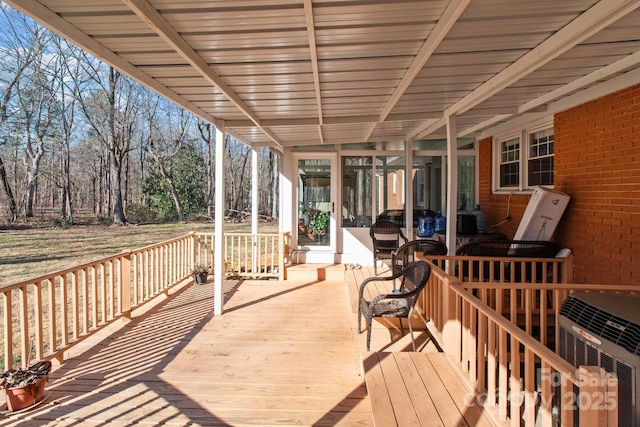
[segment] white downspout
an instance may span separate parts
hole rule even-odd
[[[217,128],[215,140],[216,159],[215,178],[215,209],[214,254],[214,315],[221,315],[223,306],[223,297],[222,285],[224,274],[224,234],[225,190],[225,182],[224,175],[225,163],[224,159],[225,149],[225,130],[223,126],[222,130]]]
[[[447,147],[447,183],[448,181],[447,192],[446,221],[446,243],[449,255],[455,255],[456,251],[457,229],[456,230],[457,214],[458,176],[458,152],[457,141],[456,116],[446,116]]]

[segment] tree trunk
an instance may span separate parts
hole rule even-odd
[[[122,192],[121,167],[117,158],[112,155],[111,158],[112,172],[113,214],[113,222],[117,225],[126,225],[126,220],[123,203]]]
[[[27,184],[28,193],[27,194],[27,201],[25,211],[25,216],[29,218],[34,217],[34,211],[35,201],[37,190],[37,181],[39,173],[40,162],[44,153],[43,150],[38,149],[34,154],[34,155],[31,159],[31,164],[28,169]]]
[[[0,181],[2,182],[3,188],[7,197],[11,216],[10,221],[17,221],[17,206],[13,192],[7,178],[6,172],[2,158],[0,156]]]

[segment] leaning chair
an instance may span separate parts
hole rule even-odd
[[[438,241],[429,239],[417,239],[404,244],[392,253],[392,260],[391,262],[393,275],[400,272],[404,267],[415,261],[415,252],[420,252],[426,255],[447,255],[448,251],[447,246]]]
[[[400,227],[389,221],[382,220],[375,223],[370,227],[369,233],[373,243],[373,253],[374,271],[377,276],[377,260],[391,260],[393,252],[403,244],[408,242]]]
[[[389,277],[380,277],[376,276],[365,279],[360,286],[359,291],[358,333],[362,333],[361,324],[362,317],[366,319],[367,329],[367,352],[370,348],[372,322],[373,318],[398,318],[400,323],[402,336],[404,333],[402,318],[407,318],[412,341],[413,351],[416,351],[411,319],[418,296],[425,286],[432,270],[426,261],[418,261],[409,264],[399,272]],[[365,296],[365,288],[372,283],[386,281],[395,281],[397,278],[400,282],[400,286],[395,292],[377,295],[368,301]]]

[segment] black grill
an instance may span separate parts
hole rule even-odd
[[[560,314],[564,316],[586,330],[620,346],[635,355],[640,355],[640,325],[631,322],[601,310],[591,305],[587,304],[583,301],[570,295],[565,301],[561,307]]]

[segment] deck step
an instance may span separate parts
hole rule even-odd
[[[310,264],[296,264],[286,267],[286,280],[294,280],[298,281],[311,280],[323,281],[344,282],[346,269],[345,264]]]

